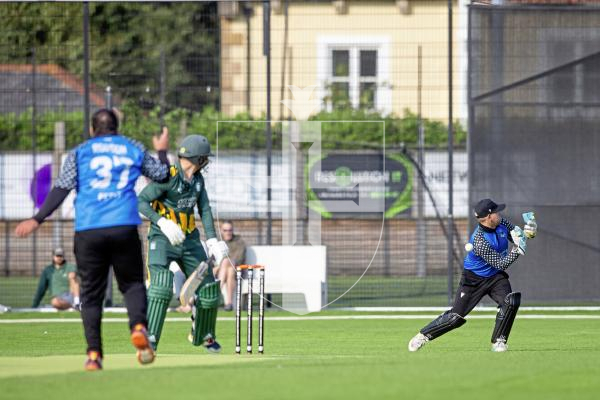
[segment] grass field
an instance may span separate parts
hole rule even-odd
[[[366,275],[353,288],[350,292],[334,303],[336,307],[346,307],[354,305],[369,306],[408,306],[431,305],[445,305],[447,301],[447,278],[443,276],[431,276],[423,278],[413,277],[396,277],[370,276]],[[30,307],[37,285],[38,277],[0,277],[0,303],[15,308]],[[331,302],[348,290],[357,280],[360,276],[330,276],[328,280],[328,298]],[[114,280],[113,286],[114,304],[119,305],[123,304],[123,299]],[[47,293],[41,304],[49,304],[51,298]],[[281,304],[280,296],[275,295],[273,301],[277,304]]]
[[[217,328],[224,351],[219,355],[209,355],[185,341],[190,322],[167,321],[156,363],[144,367],[137,365],[128,338],[126,322],[104,322],[105,371],[90,374],[82,370],[84,342],[77,313],[47,314],[6,314],[0,316],[0,399],[67,399],[77,397],[88,399],[326,399],[558,399],[597,399],[600,391],[600,313],[556,313],[549,319],[532,319],[532,313],[523,312],[516,322],[508,353],[492,353],[488,342],[493,324],[493,313],[475,313],[465,326],[429,344],[418,353],[408,353],[406,343],[432,314],[369,314],[375,319],[366,319],[363,313],[325,312],[308,317],[324,317],[328,319],[285,319],[289,314],[271,311],[266,320],[266,355],[233,355],[234,324],[231,314],[222,313]],[[123,314],[105,316],[122,320]],[[169,318],[181,318],[182,314],[170,314]],[[42,319],[32,323],[31,318]]]

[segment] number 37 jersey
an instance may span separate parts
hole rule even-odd
[[[120,135],[105,135],[90,139],[74,150],[77,170],[76,184],[77,194],[75,201],[75,230],[78,231],[116,226],[139,225],[141,221],[138,211],[136,194],[134,190],[135,183],[141,173],[145,152],[144,148],[131,140]]]

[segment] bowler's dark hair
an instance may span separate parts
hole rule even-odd
[[[114,111],[107,109],[100,109],[93,114],[92,121],[92,128],[95,135],[99,135],[111,133],[116,133],[118,129],[118,125],[119,121]]]

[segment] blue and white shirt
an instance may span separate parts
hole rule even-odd
[[[75,231],[120,226],[140,225],[141,221],[138,213],[137,200],[134,188],[136,180],[142,174],[154,180],[162,180],[168,176],[168,167],[148,154],[141,143],[117,134],[93,137],[69,152],[55,186],[59,188],[69,190],[76,189],[77,195],[75,202]]]
[[[513,249],[513,251],[508,251],[509,242],[513,242],[509,232],[516,227],[503,217],[500,223],[495,229],[489,228],[479,225],[474,231],[470,238],[470,243],[473,244],[473,250],[468,252],[464,260],[464,268],[482,277],[490,277],[508,268],[518,258],[519,253]]]

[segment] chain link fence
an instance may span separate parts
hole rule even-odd
[[[189,133],[206,135],[219,155],[205,174],[216,220],[233,219],[236,231],[249,245],[282,244],[284,220],[267,205],[285,195],[298,200],[297,222],[301,233],[312,214],[320,217],[321,244],[327,247],[327,284],[329,301],[339,298],[331,307],[445,305],[460,271],[468,226],[468,204],[466,130],[460,122],[467,117],[462,104],[466,54],[462,37],[466,15],[464,8],[454,9],[454,94],[454,176],[448,177],[448,14],[446,1],[429,0],[420,2],[316,1],[137,3],[89,3],[88,7],[74,3],[6,3],[0,9],[0,294],[0,303],[13,307],[29,307],[42,268],[51,262],[52,247],[63,246],[71,262],[73,230],[72,197],[31,238],[18,239],[12,234],[18,221],[31,216],[44,201],[66,152],[87,138],[86,115],[102,107],[117,107],[122,114],[121,132],[150,146],[152,136],[165,124],[170,128],[172,150]],[[281,165],[284,124],[300,118],[287,100],[298,100],[289,88],[315,86],[308,99],[315,103],[308,123],[320,124],[321,170],[310,164],[308,156],[293,166],[298,179],[287,194],[277,194],[272,182],[273,198],[268,199],[267,167],[272,164],[274,181]],[[377,180],[383,189],[368,191],[368,196],[384,198],[380,212],[337,213],[309,203],[325,196],[310,184],[329,173],[340,186]],[[448,179],[454,182],[454,226],[448,227]],[[455,246],[449,284],[448,237],[452,231]],[[236,175],[250,175],[249,184],[237,185]],[[309,245],[305,230],[298,244]],[[123,302],[116,292],[113,304]],[[146,224],[139,229],[144,237]]]

